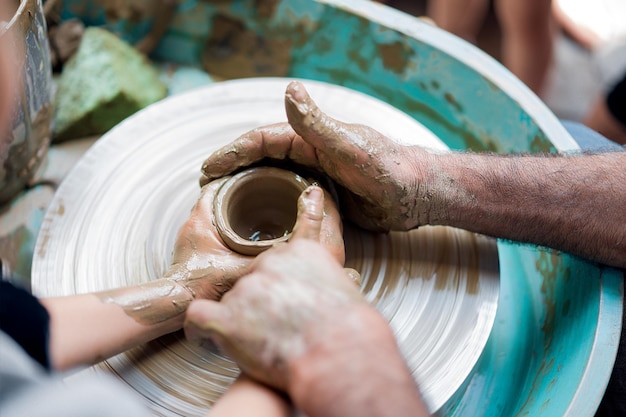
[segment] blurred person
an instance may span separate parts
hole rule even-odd
[[[582,123],[619,144],[626,145],[626,71],[623,77],[614,85],[609,89],[608,93],[599,96],[593,104],[590,110],[583,119]]]
[[[553,12],[558,24],[570,38],[587,51],[595,55],[604,48],[615,48],[611,55],[618,56],[623,53],[626,48],[626,27],[623,23],[624,3],[620,4],[620,0],[601,2],[599,4],[558,0],[553,3]],[[619,144],[626,144],[626,69],[619,71],[620,65],[623,69],[623,61],[621,62],[610,55],[599,60],[601,65],[616,69],[619,76],[594,98],[590,108],[581,120],[583,124],[596,131]],[[588,19],[583,18],[593,14]]]
[[[593,101],[590,108],[580,121],[587,126],[619,144],[626,144],[626,69],[622,69],[615,81],[597,95]],[[574,40],[583,48],[592,53],[600,51],[604,48],[616,48],[612,55],[619,56],[626,47],[625,32],[616,31],[612,36],[598,33],[597,21],[585,22],[570,16],[571,11],[564,10],[562,1],[556,1],[554,9],[556,18],[558,23],[568,34]],[[620,61],[610,56],[601,60],[602,65],[609,65],[619,71]],[[613,11],[608,5],[604,5],[607,14]],[[590,10],[583,9],[577,12],[579,15]],[[617,19],[611,24],[614,25],[621,20]],[[599,7],[598,5],[588,7]],[[612,22],[607,22],[608,26]]]
[[[547,75],[553,60],[554,38],[554,30],[551,11],[551,0],[495,0],[493,4],[502,34],[501,45],[501,61],[506,67],[539,96],[545,91]],[[427,14],[439,27],[475,44],[490,7],[490,0],[427,0]]]

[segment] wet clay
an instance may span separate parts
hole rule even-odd
[[[147,325],[151,325],[163,322],[185,312],[194,297],[192,291],[184,285],[174,280],[166,279],[161,279],[151,282],[132,287],[122,288],[96,293],[97,297],[103,302],[117,305],[123,308],[124,312],[139,323]]]
[[[355,227],[347,226],[345,232],[347,265],[362,273],[361,292],[393,322],[400,321],[405,332],[408,328],[421,343],[407,343],[405,352],[410,357],[422,349],[438,354],[438,332],[451,325],[445,315],[450,306],[458,306],[485,290],[480,284],[490,284],[484,277],[485,272],[497,272],[498,267],[495,241],[461,230],[443,227],[427,227],[406,233],[379,234],[366,232]],[[203,416],[211,405],[220,398],[239,373],[238,367],[228,358],[219,353],[217,348],[209,344],[202,346],[189,344],[182,333],[178,332],[165,336],[124,354],[124,364],[131,363],[136,373],[128,382],[136,391],[170,411],[182,415]],[[470,319],[475,311],[462,310],[454,320]],[[466,335],[459,331],[458,344],[466,342]],[[431,333],[424,335],[424,324],[430,325]],[[119,365],[113,368],[105,362],[101,366],[116,370]],[[432,302],[442,296],[441,305]],[[405,308],[411,312],[407,317]],[[439,351],[442,358],[447,355]],[[427,310],[420,316],[422,309]],[[423,357],[428,353],[419,353]]]
[[[27,186],[34,176],[45,156],[50,142],[52,113],[52,83],[50,66],[43,64],[49,61],[48,43],[45,34],[45,22],[41,3],[35,0],[23,0],[6,29],[6,33],[0,29],[0,35],[3,41],[7,41],[9,36],[16,41],[10,43],[17,48],[10,60],[13,65],[15,74],[22,74],[22,81],[14,99],[15,108],[11,129],[1,132],[0,145],[0,159],[2,163],[0,170],[0,204],[8,202]]]
[[[371,278],[365,280],[362,290],[370,295],[375,303],[392,293],[405,291],[406,280],[419,279],[432,282],[432,287],[438,291],[460,291],[469,295],[478,294],[480,287],[480,273],[492,268],[491,272],[497,275],[497,260],[486,257],[494,242],[490,239],[457,229],[439,226],[423,228],[409,232],[393,232],[389,234],[379,234],[367,232],[348,226],[345,231],[346,249],[346,266],[361,271],[367,271]]]
[[[428,210],[428,208],[416,207],[415,191],[416,187],[402,183],[402,178],[410,178],[401,171],[407,168],[401,163],[406,157],[407,148],[393,142],[375,130],[362,125],[343,123],[332,118],[320,110],[308,94],[303,85],[298,82],[291,82],[286,89],[285,104],[288,118],[295,131],[308,137],[313,137],[315,142],[322,143],[325,150],[324,160],[319,162],[327,174],[341,184],[350,184],[350,188],[353,192],[348,199],[348,207],[356,216],[360,225],[371,230],[405,230],[417,225],[416,220],[420,215],[419,210]],[[345,167],[350,167],[351,172]]]
[[[405,70],[408,64],[415,55],[415,51],[406,44],[399,42],[395,42],[391,44],[378,44],[377,47],[382,60],[382,63],[384,67],[398,74],[402,74]]]
[[[310,185],[305,179],[292,172],[272,167],[256,167],[241,172],[225,181],[218,191],[215,198],[213,208],[217,230],[224,241],[230,248],[239,253],[247,255],[256,255],[278,243],[287,241],[293,229],[297,217],[298,197]]]
[[[293,129],[316,147],[319,164],[328,175],[346,187],[343,196],[348,217],[364,228],[375,231],[400,230],[409,230],[422,225],[449,225],[449,207],[467,207],[474,203],[475,197],[461,187],[450,174],[438,168],[437,158],[445,157],[419,147],[412,147],[399,145],[375,130],[362,125],[343,123],[330,117],[320,110],[300,82],[291,82],[286,90],[285,105],[289,121]],[[421,172],[416,172],[410,158],[420,159]]]
[[[202,66],[209,74],[226,79],[268,76],[287,76],[291,60],[292,41],[287,37],[279,38],[266,37],[247,28],[243,21],[218,14],[213,20],[212,29],[206,44],[202,59]]]

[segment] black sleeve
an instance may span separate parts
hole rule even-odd
[[[29,355],[46,369],[50,369],[50,362],[48,352],[49,328],[49,314],[36,298],[27,291],[8,282],[0,279],[0,329],[16,341]]]
[[[626,127],[626,73],[623,78],[612,88],[607,97],[607,106],[612,115],[618,120]]]

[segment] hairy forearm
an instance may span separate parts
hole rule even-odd
[[[386,320],[368,307],[355,309],[341,317],[342,324],[337,325],[318,343],[314,344],[308,352],[293,363],[289,368],[289,394],[296,407],[307,416],[342,417],[355,416],[364,417],[425,416],[429,415],[426,406],[420,396],[418,388],[399,350],[392,332]]]
[[[617,267],[626,267],[626,168],[626,151],[594,155],[560,156],[501,156],[474,154],[433,156],[433,169],[427,173],[427,182],[435,191],[436,198],[429,200],[430,206],[426,223],[447,225],[497,237],[546,246]]]

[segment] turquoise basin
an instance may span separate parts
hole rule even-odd
[[[518,152],[562,152],[578,149],[575,141],[540,100],[501,65],[475,47],[420,20],[377,3],[358,0],[334,0],[218,1],[182,0],[169,28],[151,55],[154,59],[204,68],[215,78],[225,79],[252,76],[282,76],[313,79],[346,86],[384,100],[418,120],[438,136],[452,149],[503,153]],[[471,376],[438,414],[449,416],[593,416],[610,376],[620,334],[623,291],[621,272],[552,250],[500,240],[498,246],[501,269],[500,302],[490,339]],[[89,24],[105,25],[131,42],[137,42],[150,30],[156,11],[148,9],[143,16],[130,21],[108,14],[94,2],[65,0],[63,17],[79,17]]]

